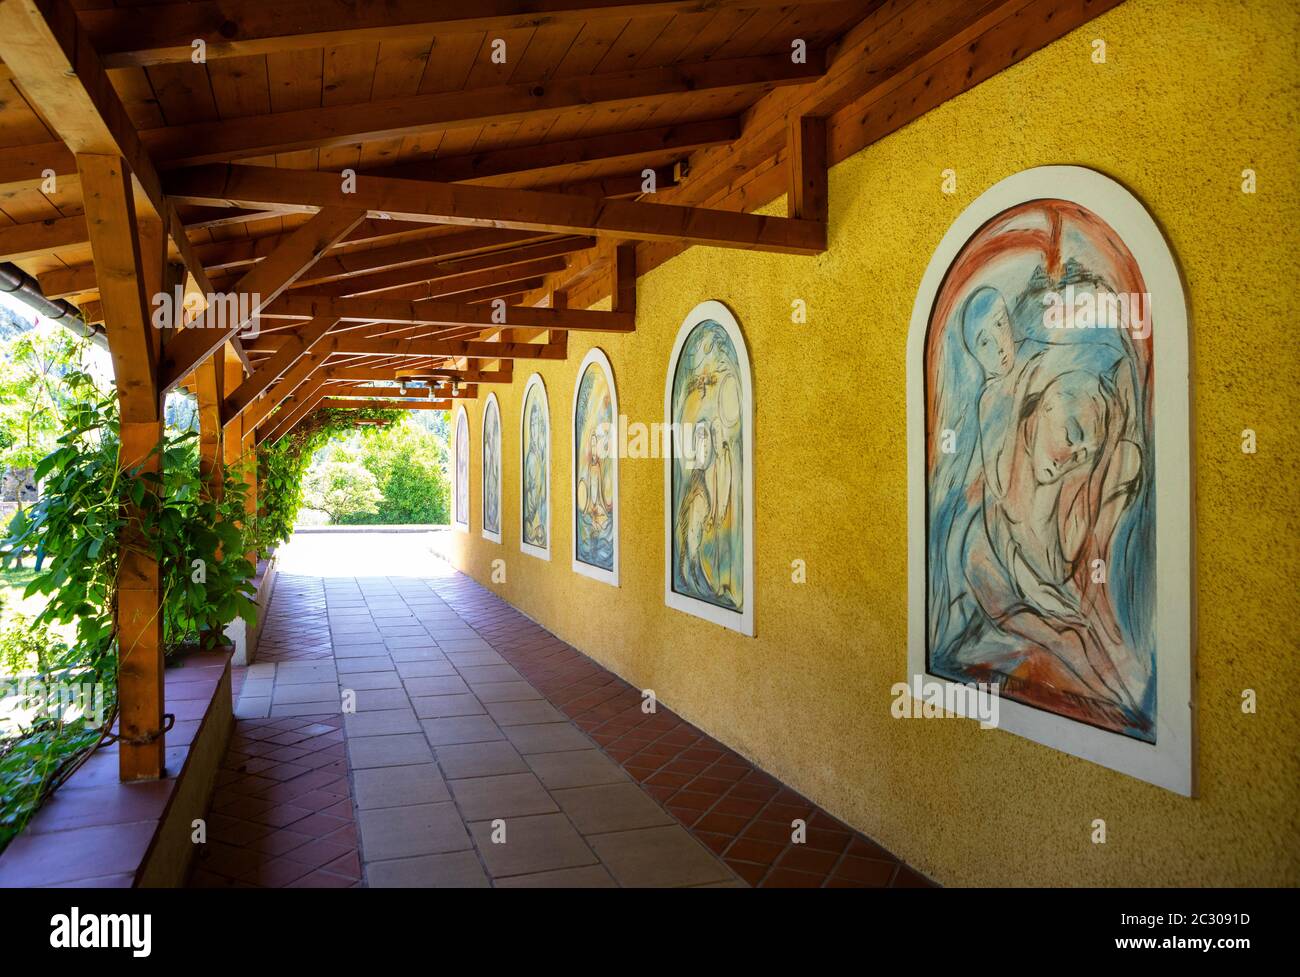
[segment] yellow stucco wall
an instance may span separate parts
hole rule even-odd
[[[1300,884],[1300,717],[1296,625],[1300,566],[1296,387],[1298,306],[1297,11],[1292,2],[1130,1],[832,169],[830,250],[813,259],[694,248],[640,280],[637,332],[623,337],[572,333],[568,362],[542,364],[552,417],[553,559],[547,563],[519,552],[519,400],[533,364],[518,360],[514,385],[497,388],[503,415],[503,545],[480,538],[480,401],[471,404],[471,535],[453,534],[453,560],[485,584],[493,558],[505,559],[508,580],[492,589],[571,643],[945,884]],[[1192,332],[1199,664],[1199,798],[1187,799],[1012,735],[962,720],[892,720],[889,687],[906,675],[906,551],[905,344],[915,291],[934,248],[953,219],[981,191],[1019,169],[1053,162],[1092,166],[1129,186],[1160,222],[1187,279]],[[756,388],[756,638],[746,638],[665,607],[663,599],[663,462],[626,459],[621,466],[622,586],[617,590],[572,572],[569,552],[570,424],[575,370],[589,345],[601,345],[613,363],[621,409],[631,421],[661,421],[666,364],[680,322],[697,301],[720,298],[736,312],[749,346]],[[1243,715],[1238,703],[1245,687],[1258,690],[1258,715]],[[940,173],[951,167],[959,175],[956,195],[940,193]],[[808,301],[809,324],[789,323],[794,298]],[[1090,842],[1092,819],[1107,820],[1107,844]],[[1246,166],[1259,173],[1255,196],[1239,190]],[[1090,61],[1092,39],[1107,40],[1107,64]],[[1258,454],[1239,450],[1246,426],[1258,433]],[[807,561],[808,583],[791,583],[793,559]]]

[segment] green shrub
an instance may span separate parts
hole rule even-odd
[[[439,437],[408,421],[358,435],[360,462],[374,475],[381,495],[374,512],[348,515],[336,521],[349,524],[445,524],[449,519],[450,485],[447,473],[447,448]]]
[[[15,613],[0,626],[0,675],[14,675],[34,670],[41,672],[48,671],[58,649],[63,644],[46,628],[40,627],[25,615]]]
[[[334,523],[346,521],[349,517],[371,515],[378,511],[376,504],[383,499],[375,476],[360,463],[345,457],[332,459],[320,465],[315,465],[308,471],[304,481],[304,499],[310,508],[327,513]]]

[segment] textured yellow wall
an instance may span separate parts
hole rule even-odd
[[[480,401],[471,405],[472,535],[454,534],[454,560],[486,584],[492,558],[506,559],[507,582],[494,590],[559,635],[945,884],[1300,884],[1300,710],[1296,633],[1300,540],[1296,431],[1299,314],[1296,41],[1300,24],[1293,2],[1131,1],[832,169],[830,250],[813,259],[694,248],[641,279],[637,331],[627,337],[572,333],[568,362],[542,365],[553,417],[553,557],[549,564],[519,552],[519,401],[532,366],[519,360],[514,385],[497,388],[503,415],[503,545],[480,539]],[[1092,166],[1129,186],[1161,223],[1188,283],[1192,331],[1199,664],[1199,798],[1187,799],[1009,734],[961,720],[905,721],[890,718],[890,685],[906,677],[906,552],[905,344],[914,294],[932,252],[952,220],[983,189],[1023,168],[1056,162]],[[570,426],[575,368],[592,342],[603,347],[614,367],[621,410],[633,421],[661,421],[666,363],[683,316],[705,298],[721,299],[735,311],[750,346],[756,405],[756,638],[746,638],[663,606],[663,461],[625,460],[621,469],[622,586],[616,590],[572,572],[569,552]],[[1243,716],[1238,702],[1245,687],[1259,692],[1259,714]],[[792,326],[788,310],[795,297],[808,301],[810,322]],[[1240,192],[1241,170],[1258,170],[1258,194]],[[1107,844],[1090,843],[1092,819],[1107,820]],[[1107,64],[1090,62],[1092,39],[1107,40]],[[958,172],[957,195],[940,193],[940,173]],[[1258,454],[1239,450],[1246,426],[1258,433]],[[790,582],[793,559],[807,561],[807,584]]]

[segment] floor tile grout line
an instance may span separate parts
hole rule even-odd
[[[707,852],[718,860],[731,874],[734,879],[743,882],[747,885],[749,884],[742,878],[723,860],[722,856],[716,853],[710,848],[702,842],[700,840],[691,829],[690,826],[687,826],[670,811],[665,808],[661,801],[645,788],[644,783],[631,778],[629,778],[636,786],[640,788],[645,795],[654,803],[659,806],[666,816],[670,818],[675,823],[687,831],[688,835]],[[627,771],[623,764],[619,762],[616,758],[610,756],[603,746],[584,730],[577,726],[576,717],[570,716],[568,714],[564,709],[553,700],[550,697],[546,692],[539,688],[537,690],[546,700],[554,708],[563,715],[567,716],[570,724],[578,728],[594,746],[598,750],[608,759],[615,764],[622,770]],[[485,641],[499,654],[504,658],[507,656],[498,648],[493,644],[492,640],[481,632],[476,627],[457,612],[458,616],[468,625]],[[502,601],[508,607],[516,613],[517,613],[526,620],[535,625],[541,628],[541,625],[524,615],[511,605],[506,602]],[[527,679],[526,675],[522,676],[528,681],[528,683],[536,688],[532,680]],[[499,600],[502,600],[494,594],[492,596]],[[435,589],[435,593],[437,589],[431,584],[431,589]],[[584,837],[579,831],[580,836]],[[611,877],[614,875],[611,871]],[[602,859],[601,865],[604,864]],[[578,654],[582,654],[579,651]]]
[[[596,859],[596,863],[602,867],[614,882],[616,887],[622,887],[613,873],[590,844],[587,841],[586,836],[582,834],[562,806],[556,800],[550,790],[536,775],[532,770],[526,759],[524,760],[525,766],[529,766],[530,772],[538,781],[542,788],[556,808],[558,813],[562,816],[591,853]],[[492,888],[497,888],[497,878],[491,871],[486,863],[485,856],[480,849],[477,841],[474,837],[473,832],[468,829],[471,822],[466,819],[462,813],[461,813],[462,821],[479,858],[482,864],[486,875]],[[439,768],[444,777],[444,781],[448,783],[449,787],[449,793],[455,802],[455,792],[450,789],[450,782],[452,778],[447,778],[438,758],[438,747],[433,745],[430,741],[430,746],[434,754],[435,762],[439,764]],[[502,735],[505,742],[513,744],[498,722],[485,711],[485,713],[494,724]],[[457,676],[464,682],[467,688],[471,688],[472,695],[472,688],[470,684],[460,672],[458,667],[455,662],[451,662],[452,667],[456,672]],[[478,633],[461,615],[452,608],[458,620]],[[534,873],[519,873],[515,876],[502,876],[502,878],[508,878],[517,877],[528,874],[536,874]],[[490,642],[487,642],[496,654],[501,655]],[[458,812],[461,812],[459,802],[456,802]],[[482,705],[481,701],[475,694],[475,699]],[[430,590],[433,591],[433,585],[429,584]],[[502,819],[506,821],[508,831],[508,820]],[[408,702],[410,697],[408,692]],[[428,738],[426,732],[426,740]],[[523,754],[519,754],[523,758]],[[432,639],[432,634],[429,635]],[[449,663],[452,660],[448,659]]]
[[[453,789],[438,754],[438,748],[431,742],[422,722],[415,712],[420,730],[431,752],[434,764],[437,768],[464,829],[476,858],[481,867],[490,888],[496,888],[495,879],[478,844],[470,827],[470,823],[466,817]],[[406,687],[405,681],[399,677],[403,693],[406,697],[408,705],[414,714],[414,705],[409,691]],[[430,639],[445,658],[447,653],[442,650],[432,632],[428,632],[428,627],[422,624]],[[447,659],[457,676],[463,681],[454,663]]]
[[[329,589],[324,583],[324,578],[320,578],[325,608],[325,620],[329,639],[331,660],[334,662],[336,694],[339,698],[342,721],[340,725],[344,740],[344,751],[350,795],[353,808],[353,820],[356,827],[356,847],[361,887],[369,889],[368,862],[364,853],[364,841],[362,832],[358,793],[346,718],[341,709],[342,686],[338,669],[338,658],[335,645],[335,635],[334,626],[329,613],[330,600]],[[367,617],[370,612],[367,606]]]
[[[760,815],[772,805],[784,790],[793,793],[802,798],[802,794],[794,790],[753,763],[729,748],[725,744],[701,730],[698,731],[701,735],[718,744],[723,750],[736,756],[749,767],[752,772],[756,772],[776,782],[778,789],[771,797],[764,801],[762,805],[749,819],[744,826],[734,836],[728,844],[723,853],[715,853],[718,858],[726,864],[725,857],[725,852],[729,852],[741,838],[745,831],[762,819]],[[812,808],[812,813],[823,813],[828,817],[833,819],[836,823],[843,824],[843,830],[849,837],[842,850],[836,853],[836,861],[829,871],[821,878],[821,887],[825,887],[830,880],[835,877],[835,870],[842,865],[855,838],[861,834],[829,813],[809,799],[803,798]],[[507,609],[505,613],[512,613],[565,645],[572,648],[568,643],[556,636],[542,625],[496,594],[471,578],[470,585],[477,593],[481,593],[488,599],[493,599],[500,602]],[[865,836],[861,836],[881,851],[888,855],[889,859],[877,858],[872,860],[892,863],[889,881],[882,887],[889,888],[893,886],[905,865],[902,861],[882,847]],[[696,835],[693,824],[688,825],[673,812],[666,807],[666,803],[647,790],[646,792],[660,807],[664,809],[666,814],[688,831],[701,844],[712,853],[713,849],[709,846],[704,844]],[[790,845],[786,844],[784,851],[777,855],[772,862],[765,866],[763,874],[753,887],[762,887],[763,882],[769,877],[777,866],[777,863],[789,853]],[[693,747],[682,747],[671,759],[667,759],[654,769],[654,773],[649,774],[645,779],[636,781],[644,788],[654,774],[662,771],[671,763],[680,758],[682,754]],[[595,661],[574,648],[573,653],[589,661],[629,689],[634,688],[631,684]],[[625,764],[609,753],[605,745],[596,740],[588,733],[589,737],[610,760],[626,770]],[[570,715],[571,720],[576,723],[581,713],[571,715],[544,691],[539,689],[551,704],[566,715]],[[637,752],[641,752],[647,747],[659,742],[665,736],[670,734],[673,730],[666,730],[658,735],[655,739],[640,745]],[[462,620],[466,620],[482,638],[492,645],[492,640],[490,636],[479,630],[478,626],[462,616]],[[725,793],[717,798],[704,813],[710,813],[726,797]],[[674,711],[668,710],[679,723],[685,723],[693,728],[698,729]],[[818,874],[802,869],[789,868],[788,871],[796,871],[811,875]],[[734,859],[738,861],[742,861],[748,864],[758,864],[742,859]],[[504,658],[508,655],[497,648]],[[707,774],[707,770],[695,776],[701,776]],[[453,590],[455,585],[451,584],[447,589]],[[695,823],[703,819],[703,814]],[[531,685],[535,680],[529,679]],[[594,733],[598,730],[594,729],[590,732]],[[741,879],[748,884],[748,880]],[[605,723],[612,721],[613,717]],[[730,870],[730,864],[726,865]],[[714,760],[715,764],[720,761]],[[679,791],[684,788],[678,788]]]

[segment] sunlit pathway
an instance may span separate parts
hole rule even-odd
[[[194,885],[327,886],[882,886],[925,883],[883,850],[667,710],[644,715],[639,692],[434,556],[429,534],[300,534],[281,553],[281,570],[257,664],[245,671],[237,696],[237,727],[213,803],[209,840],[192,876]],[[807,840],[792,844],[792,821],[807,823]],[[381,568],[385,576],[357,576],[357,571]]]

